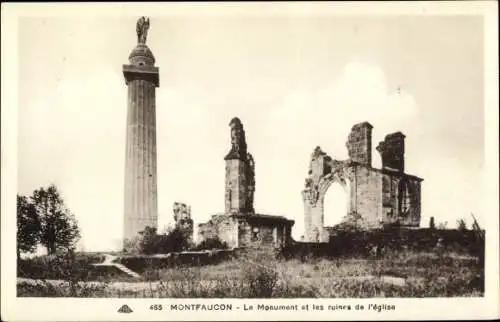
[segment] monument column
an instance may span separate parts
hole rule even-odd
[[[145,44],[149,27],[149,19],[142,17],[137,22],[137,31],[138,43],[129,56],[129,65],[123,65],[123,73],[128,89],[127,123],[126,132],[125,186],[124,203],[124,242],[134,237],[147,226],[157,228],[157,191],[156,112],[155,95],[156,87],[159,87],[159,69],[154,66],[155,59],[151,51]]]

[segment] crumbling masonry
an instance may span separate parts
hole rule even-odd
[[[238,118],[233,118],[230,123],[231,133],[231,149],[224,159],[226,163],[225,203],[225,213],[237,212],[246,213],[254,213],[253,204],[253,197],[255,189],[255,164],[252,155],[247,152],[247,147],[245,133],[243,126]]]
[[[353,126],[349,135],[346,145],[350,159],[341,161],[333,159],[317,146],[312,154],[308,175],[303,192],[305,228],[304,241],[309,242],[327,242],[329,238],[329,228],[324,226],[324,197],[332,183],[338,183],[343,187],[348,197],[348,213],[357,213],[361,216],[368,229],[396,223],[404,227],[418,227],[420,223],[421,206],[420,202],[421,194],[421,178],[404,173],[404,145],[405,136],[400,132],[388,134],[383,142],[380,142],[376,149],[381,154],[382,162],[382,169],[372,168],[372,125],[365,122]]]
[[[287,245],[291,240],[291,231],[294,221],[281,216],[256,214],[253,206],[255,186],[255,163],[251,154],[247,152],[247,147],[244,128],[239,118],[233,118],[230,123],[231,133],[231,149],[224,159],[226,164],[225,193],[225,213],[215,215],[206,223],[199,224],[198,229],[199,241],[217,237],[222,241],[227,243],[230,248],[243,247],[264,247],[281,248]]]

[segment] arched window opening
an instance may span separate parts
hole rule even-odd
[[[324,227],[332,227],[342,222],[343,218],[347,215],[348,211],[349,195],[348,191],[349,185],[343,186],[339,183],[334,182],[329,188],[325,195],[324,204]]]

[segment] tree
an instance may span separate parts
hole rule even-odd
[[[157,229],[152,227],[147,226],[141,233],[140,231],[141,237],[139,243],[139,249],[141,253],[148,254],[157,253],[158,246],[159,240],[158,236],[162,236],[157,234]]]
[[[42,245],[46,247],[49,254],[53,254],[60,250],[69,249],[73,248],[75,244],[80,238],[80,232],[76,220],[71,212],[66,207],[62,198],[55,185],[50,185],[47,189],[41,188],[34,191],[31,199],[37,213],[41,220],[41,228],[40,241]]]
[[[39,217],[33,204],[29,202],[28,197],[17,195],[17,254],[19,259],[21,252],[33,252],[35,249],[40,239],[41,222]]]
[[[189,237],[180,229],[176,226],[169,234],[165,235],[163,241],[160,245],[159,251],[164,251],[162,252],[168,251],[179,252],[188,249],[189,245]]]

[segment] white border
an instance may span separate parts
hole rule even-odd
[[[29,4],[3,3],[2,7],[1,114],[1,193],[1,257],[1,296],[2,320],[11,321],[72,320],[229,320],[356,320],[383,319],[387,320],[448,319],[489,319],[500,317],[499,300],[499,270],[498,145],[498,2],[475,1],[471,2],[350,2],[232,3],[99,3],[60,3]],[[484,213],[490,214],[484,225],[486,229],[486,290],[484,298],[418,299],[351,299],[215,300],[123,299],[20,299],[16,296],[15,257],[15,201],[17,174],[17,98],[18,92],[17,23],[20,16],[113,16],[120,15],[136,17],[142,15],[156,16],[237,14],[242,15],[394,15],[480,15],[484,16],[485,105],[485,178]],[[162,304],[166,306],[171,303],[232,303],[235,307],[259,303],[288,304],[362,304],[366,306],[370,303],[396,305],[396,311],[375,312],[337,311],[270,312],[237,310],[222,312],[189,312],[149,311],[150,304]],[[126,303],[135,311],[130,314],[117,313],[118,308]]]

